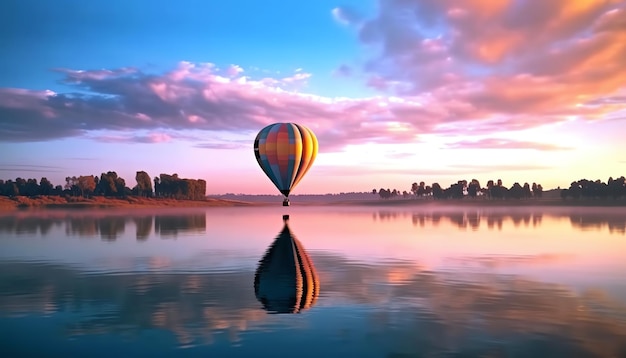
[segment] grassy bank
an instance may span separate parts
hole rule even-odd
[[[0,196],[0,210],[6,211],[24,209],[58,209],[56,208],[69,209],[102,208],[137,208],[160,207],[215,207],[238,206],[248,206],[253,204],[240,201],[217,199],[195,200],[181,200],[161,198],[147,198],[130,196],[125,198],[115,198],[95,197],[91,198],[73,197],[47,196],[27,197],[23,196],[9,197]]]
[[[144,208],[163,207],[167,208],[184,207],[214,207],[249,206],[280,205],[280,202],[251,202],[212,198],[204,200],[181,200],[161,198],[147,198],[130,196],[126,198],[111,198],[99,197],[87,198],[75,197],[43,196],[31,197],[19,196],[11,198],[0,196],[0,210],[6,211],[24,209],[75,209],[98,208]],[[504,206],[513,207],[547,206],[560,207],[626,207],[626,199],[570,199],[564,200],[559,198],[490,200],[482,198],[472,198],[439,200],[427,199],[394,199],[352,200],[328,202],[318,201],[302,201],[292,200],[292,205],[298,206],[337,205],[390,207],[433,206],[460,207],[500,207]]]

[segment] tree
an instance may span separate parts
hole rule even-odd
[[[385,199],[389,199],[391,196],[391,190],[382,188],[378,191],[380,198]]]
[[[4,184],[4,188],[3,191],[4,195],[9,196],[16,196],[20,195],[19,189],[16,183],[11,180],[7,180]]]
[[[433,197],[436,199],[443,199],[444,197],[444,193],[442,188],[439,183],[433,183],[432,185],[432,189]]]
[[[137,171],[135,178],[137,182],[136,191],[136,195],[144,197],[152,197],[153,193],[152,182],[149,175],[144,171]]]
[[[77,186],[80,191],[81,195],[83,197],[92,195],[94,192],[96,188],[96,183],[95,179],[93,175],[88,175],[90,176],[82,176],[78,177],[77,182]]]
[[[41,195],[51,195],[53,191],[53,186],[51,182],[45,177],[42,177],[40,181],[40,186],[39,184],[40,189],[39,191]]]
[[[530,185],[526,182],[523,186],[523,197],[526,198],[531,198],[532,196]]]
[[[422,196],[426,195],[426,189],[425,182],[421,181],[417,189],[417,195],[421,197]]]
[[[155,188],[155,195],[158,197],[164,197],[177,199],[198,200],[203,200],[206,196],[206,181],[201,179],[180,179],[177,174],[170,175],[166,174],[160,174],[160,176],[154,178]]]
[[[524,197],[524,190],[522,186],[517,182],[516,181],[510,189],[509,188],[509,193],[510,197],[517,199],[520,199]]]
[[[17,188],[18,193],[20,193],[16,195],[26,195],[27,190],[26,189],[26,180],[20,177],[19,177],[15,179],[15,184]]]
[[[109,172],[101,174],[100,179],[97,185],[97,191],[102,194],[106,196],[124,196],[129,195],[125,184],[125,180],[117,175],[117,173],[113,171],[109,171]]]
[[[472,179],[467,189],[468,194],[471,198],[475,198],[480,190],[480,184],[478,180],[476,179]]]

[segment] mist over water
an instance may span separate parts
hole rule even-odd
[[[189,356],[410,357],[435,356],[492,357],[626,357],[626,210],[619,208],[506,208],[293,206],[295,207],[24,211],[0,214],[0,357],[114,356],[155,357]]]

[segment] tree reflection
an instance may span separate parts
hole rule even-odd
[[[502,229],[505,222],[510,221],[516,229],[522,225],[526,227],[531,226],[536,227],[540,225],[544,214],[541,212],[483,212],[479,210],[469,210],[465,211],[431,212],[418,212],[412,214],[412,222],[414,226],[424,227],[431,224],[434,226],[439,226],[443,219],[448,221],[459,229],[470,229],[476,231],[480,229],[482,223],[484,222],[489,229],[497,228],[498,230]]]
[[[573,227],[582,230],[600,230],[607,226],[610,233],[615,233],[626,234],[626,218],[623,216],[614,215],[608,216],[602,213],[594,213],[590,214],[579,213],[570,215],[570,221]]]
[[[172,215],[138,214],[126,215],[116,212],[106,213],[95,211],[94,212],[77,214],[73,213],[59,213],[47,215],[16,215],[0,216],[0,233],[8,233],[21,235],[46,236],[55,225],[63,228],[66,236],[78,236],[82,238],[99,237],[104,241],[114,241],[123,236],[128,223],[134,224],[136,232],[136,239],[142,241],[148,239],[154,230],[154,234],[163,237],[172,237],[181,233],[196,232],[206,232],[206,217],[205,213],[178,215]]]
[[[127,218],[113,216],[115,217],[106,217],[101,219],[97,221],[98,226],[98,230],[100,234],[101,239],[107,241],[112,241],[116,240],[118,236],[124,233],[126,224]]]
[[[254,289],[256,297],[267,311],[274,313],[296,313],[309,308],[314,304],[319,294],[320,285],[318,276],[312,261],[297,238],[292,234],[288,225],[289,216],[284,216],[284,227],[278,236],[267,250],[264,256],[259,263],[254,280]]]
[[[517,211],[513,210],[485,211],[478,209],[472,210],[461,210],[421,211],[410,213],[411,221],[414,226],[421,227],[438,226],[445,222],[463,230],[470,229],[475,231],[480,229],[484,223],[488,229],[502,230],[504,225],[509,224],[516,228],[523,227],[539,227],[545,217],[562,218],[569,219],[574,229],[585,230],[601,230],[607,227],[610,233],[626,234],[626,215],[622,212],[616,211],[596,212],[591,209],[587,211],[563,212],[544,210],[529,210]],[[407,213],[380,211],[372,216],[374,221],[383,221],[396,220],[406,217]]]
[[[133,218],[136,228],[136,239],[140,241],[146,240],[149,236],[152,230],[154,216],[134,216]]]
[[[14,216],[0,216],[0,233],[27,235],[39,235],[43,236],[47,235],[53,226],[62,224],[62,220],[56,219],[51,219],[47,218],[45,219],[35,216],[27,216],[18,218]]]
[[[183,215],[158,215],[154,217],[155,232],[161,236],[175,236],[180,233],[185,232],[204,232],[206,229],[206,214],[202,213],[203,214]]]

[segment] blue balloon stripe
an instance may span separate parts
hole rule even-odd
[[[275,186],[279,188],[280,184],[277,180],[272,170],[271,169],[271,165],[268,160],[266,155],[262,155],[264,156],[261,156],[261,166],[266,175],[267,175]]]

